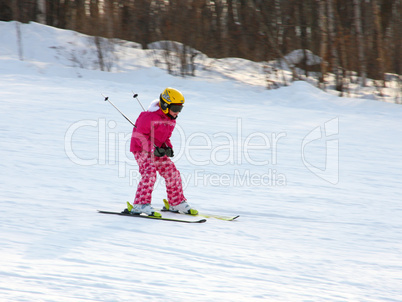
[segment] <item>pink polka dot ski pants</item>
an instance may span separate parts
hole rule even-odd
[[[174,206],[179,204],[184,200],[186,200],[183,194],[182,183],[180,173],[168,156],[158,157],[154,156],[152,153],[146,152],[133,152],[134,156],[139,166],[139,171],[141,175],[141,179],[138,185],[134,202],[134,204],[146,204],[151,203],[152,193],[156,180],[157,172],[165,179],[167,195],[170,205]]]

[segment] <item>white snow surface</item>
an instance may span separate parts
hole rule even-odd
[[[223,78],[213,73],[195,78],[174,77],[148,63],[146,51],[131,47],[119,62],[130,62],[132,69],[104,72],[67,65],[61,56],[55,57],[55,46],[85,43],[83,35],[33,23],[21,25],[24,48],[23,60],[19,59],[14,22],[0,22],[0,170],[0,301],[337,301],[402,301],[402,187],[401,139],[402,135],[402,106],[370,100],[337,97],[319,90],[305,82],[295,82],[290,86],[274,90]],[[241,216],[233,222],[210,219],[204,224],[186,224],[98,214],[96,210],[122,211],[126,201],[133,201],[138,179],[138,168],[129,150],[132,127],[100,94],[105,95],[134,121],[142,109],[131,94],[137,93],[145,108],[168,86],[181,90],[187,100],[172,138],[175,152],[174,161],[181,172],[188,202],[200,212]],[[153,205],[160,208],[166,195],[163,181],[159,177],[153,195]],[[194,219],[183,215],[170,214],[177,218]],[[241,69],[233,76],[242,79]]]

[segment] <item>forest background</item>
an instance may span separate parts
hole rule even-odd
[[[143,49],[147,49],[151,43],[158,41],[178,41],[182,47],[173,50],[180,56],[180,75],[194,75],[194,59],[200,52],[215,58],[237,57],[257,62],[277,60],[285,60],[292,73],[293,81],[314,76],[319,87],[325,89],[330,75],[334,83],[334,88],[342,94],[351,82],[356,83],[365,88],[367,79],[372,79],[379,89],[392,81],[402,87],[402,9],[401,0],[117,0],[0,0],[0,21],[14,20],[24,23],[33,21],[55,27],[77,31],[88,35],[110,39],[120,39],[140,43]],[[286,55],[296,50],[302,53],[302,58],[295,63],[288,62]],[[170,53],[175,45],[166,43],[163,47]]]

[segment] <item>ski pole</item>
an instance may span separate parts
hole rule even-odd
[[[135,124],[123,113],[110,101],[108,96],[104,96],[103,94],[101,95],[105,98],[104,101],[108,101],[123,117],[128,121],[136,128],[137,128]]]
[[[138,127],[123,113],[110,101],[108,96],[104,96],[102,93],[102,95],[105,99],[105,101],[108,101],[120,114],[136,128]],[[152,142],[154,147],[157,148],[159,148],[154,144],[156,143]],[[145,110],[141,103],[139,102],[141,106],[144,110],[145,112]],[[137,97],[138,95],[136,94],[132,97]],[[137,100],[139,101],[138,98]]]
[[[133,98],[136,98],[141,107],[142,107],[143,111],[146,111],[144,107],[138,98],[138,94],[135,94],[133,91]]]
[[[146,111],[144,107],[138,98],[138,94],[137,94],[133,92],[132,91],[133,95],[133,98],[136,98],[141,107],[142,107],[143,111]],[[155,144],[154,142],[153,144],[155,148],[158,148]]]
[[[137,94],[132,91],[133,95],[133,98],[137,99],[138,102],[142,108],[144,112],[146,111],[144,107],[138,98],[138,94]],[[153,144],[156,149],[159,149],[154,142]]]

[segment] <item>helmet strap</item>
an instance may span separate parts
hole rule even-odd
[[[177,119],[178,116],[174,117],[169,113],[165,114],[171,119],[173,120]]]

